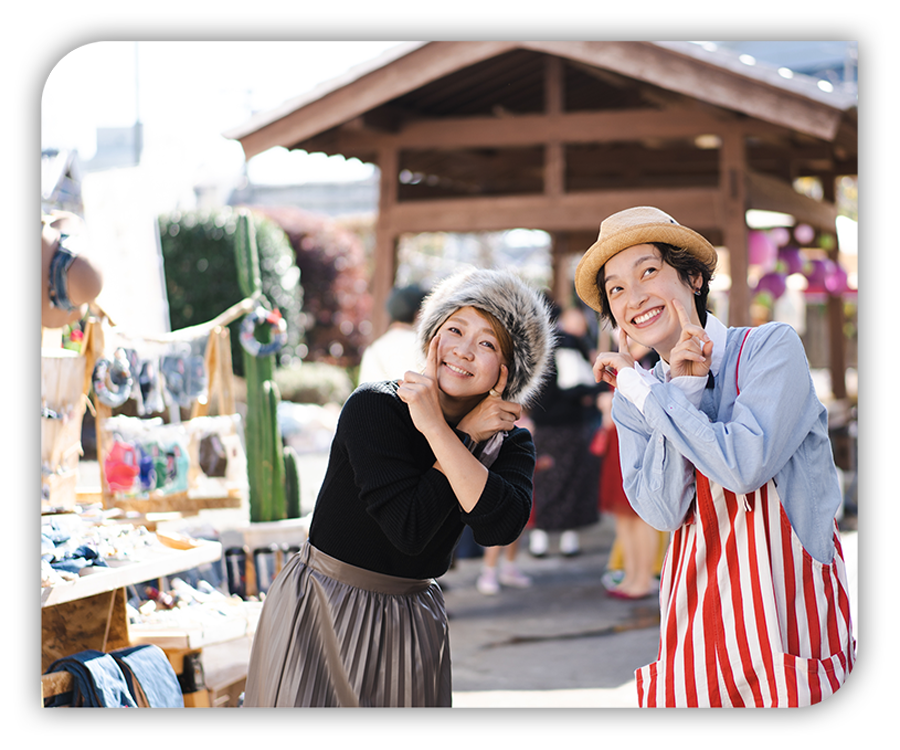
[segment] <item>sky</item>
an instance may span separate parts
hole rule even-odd
[[[132,126],[137,120],[143,124],[145,162],[167,167],[199,182],[233,179],[243,169],[244,157],[238,141],[225,138],[221,133],[245,122],[253,113],[270,110],[400,43],[387,41],[236,41],[101,41],[85,44],[66,54],[53,68],[46,80],[41,99],[41,148],[76,149],[83,162],[95,156],[97,128]],[[373,168],[354,160],[293,152],[278,147],[256,157],[247,164],[248,177],[255,183],[270,184],[327,180],[339,181],[366,178]]]

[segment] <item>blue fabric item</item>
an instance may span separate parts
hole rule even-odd
[[[55,558],[56,545],[48,535],[42,533],[41,538],[41,559],[50,562],[52,562]]]
[[[70,672],[73,677],[72,699],[70,704],[62,700],[62,696],[54,696],[47,704],[48,708],[66,705],[77,707],[106,707],[115,708],[122,707],[133,708],[137,706],[119,666],[113,656],[94,650],[87,650],[56,660],[49,667],[46,674],[64,671]]]
[[[158,646],[147,644],[118,650],[111,653],[121,669],[131,692],[137,703],[143,707],[143,702],[139,698],[141,691],[146,698],[146,707],[155,708],[183,708],[184,704],[182,691],[175,673],[164,653]]]
[[[42,528],[42,538],[46,538],[55,545],[61,544],[69,540],[71,535],[68,533],[59,529],[51,525]]]
[[[80,545],[76,550],[62,559],[51,563],[51,567],[58,570],[63,570],[74,573],[78,573],[83,568],[89,566],[104,567],[108,567],[107,562],[100,556],[98,551],[88,545]]]

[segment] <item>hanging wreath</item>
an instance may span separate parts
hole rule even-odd
[[[286,322],[278,310],[269,311],[262,307],[257,307],[255,311],[248,313],[242,321],[239,339],[244,350],[254,357],[264,357],[277,353],[287,344],[287,331]],[[256,327],[264,323],[271,327],[271,338],[268,343],[263,344],[257,340],[255,335]]]
[[[112,361],[105,359],[98,359],[92,374],[92,383],[94,391],[101,402],[109,407],[117,407],[122,405],[131,395],[133,384],[133,377],[130,365],[124,351],[120,349],[116,351]]]

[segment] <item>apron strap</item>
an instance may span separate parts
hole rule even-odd
[[[739,353],[738,360],[736,366],[735,379],[735,383],[738,395],[740,394],[740,389],[738,380],[740,364],[742,354],[744,346],[749,335],[752,329],[748,329],[745,334],[740,348]]]

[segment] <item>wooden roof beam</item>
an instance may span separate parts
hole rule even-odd
[[[499,231],[514,228],[542,229],[546,231],[597,231],[601,220],[606,216],[634,205],[655,205],[679,217],[679,221],[689,226],[703,228],[719,226],[719,188],[680,188],[676,190],[660,189],[593,191],[550,197],[542,195],[528,195],[447,199],[397,203],[387,219],[392,234],[441,231],[456,232]]]
[[[797,192],[790,184],[776,178],[756,172],[747,171],[747,190],[748,208],[775,211],[792,215],[798,222],[807,223],[818,229],[834,231],[837,214],[837,208],[833,203],[816,200]]]
[[[520,46],[564,57],[569,57],[712,104],[795,129],[830,141],[835,137],[843,116],[839,109],[781,88],[777,88],[762,81],[741,76],[731,71],[690,56],[680,54],[651,42],[591,42],[566,41],[562,42],[519,42]]]
[[[729,126],[726,118],[702,115],[682,108],[664,111],[640,110],[601,112],[560,113],[549,117],[545,115],[527,115],[503,117],[462,117],[408,122],[399,133],[375,133],[342,127],[335,134],[335,146],[343,152],[368,151],[383,145],[391,145],[405,149],[447,149],[539,145],[553,140],[570,144],[579,143],[633,141],[653,138],[664,139],[692,138],[698,135],[714,134]],[[301,142],[294,147],[304,147]]]

